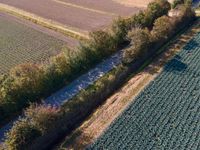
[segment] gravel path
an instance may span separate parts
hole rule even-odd
[[[75,80],[69,85],[67,86],[55,93],[51,96],[47,98],[47,99],[43,101],[48,104],[60,106],[66,102],[81,91],[81,90],[85,89],[90,85],[92,84],[115,67],[116,66],[120,64],[121,62],[122,51],[120,51],[118,52],[109,58],[103,61],[94,68],[85,74],[81,76]],[[13,124],[18,118],[15,119],[0,129],[0,143],[4,140],[4,136],[5,132],[9,130],[11,128]]]

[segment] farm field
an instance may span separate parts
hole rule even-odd
[[[160,74],[138,95],[133,103],[129,105],[127,109],[115,120],[99,139],[97,139],[94,143],[86,149],[107,149],[111,150],[118,149],[132,149],[136,150],[151,149],[191,149],[193,150],[200,149],[200,122],[199,118],[200,112],[200,39],[200,33],[198,33],[174,58],[167,63]]]
[[[105,0],[97,1],[87,0],[83,2],[84,1],[76,0],[75,1],[69,0],[33,0],[35,1],[27,0],[0,0],[0,3],[6,4],[23,10],[37,15],[44,18],[52,20],[72,28],[76,31],[83,33],[101,28],[103,28],[107,27],[111,23],[113,19],[120,15],[125,16],[136,13],[143,8],[131,7],[126,6],[111,0],[107,1]]]
[[[58,54],[61,50],[66,44],[66,42],[57,39],[53,37],[36,30],[29,27],[14,20],[8,16],[4,14],[0,13],[0,67],[0,74],[8,72],[10,68],[11,68],[19,64],[27,62],[34,62],[47,61],[50,56]]]

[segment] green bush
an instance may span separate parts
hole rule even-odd
[[[183,4],[184,4],[184,0],[174,0],[171,6],[172,6],[173,9],[177,7],[178,5]]]
[[[127,38],[128,31],[130,30],[131,26],[131,24],[130,19],[126,18],[119,17],[119,18],[114,20],[112,24],[112,32],[114,41],[117,45],[118,47],[123,44],[123,43],[127,41],[126,37]]]
[[[29,120],[25,119],[21,119],[17,121],[16,121],[12,128],[6,135],[6,140],[4,144],[5,144],[6,150],[26,150],[26,148],[32,141],[33,140],[37,137],[41,136],[41,134],[39,130],[34,126],[33,126]]]
[[[159,18],[155,21],[152,31],[151,30],[152,40],[156,43],[161,42],[162,44],[162,42],[167,40],[171,34],[173,34],[175,31],[172,30],[174,29],[173,26],[171,22],[171,19],[167,16],[163,16]]]
[[[74,97],[69,101],[64,104],[61,109],[56,109],[58,108],[42,105],[33,105],[25,111],[25,118],[18,121],[14,126],[8,133],[6,138],[5,145],[9,148],[16,149],[16,150],[25,148],[23,147],[34,146],[29,142],[44,139],[51,139],[51,142],[47,141],[45,143],[33,143],[37,145],[34,147],[40,147],[42,144],[47,145],[51,144],[52,140],[58,138],[61,133],[65,132],[69,132],[73,129],[99,105],[107,97],[120,86],[128,74],[128,71],[132,70],[131,66],[128,70],[126,65],[141,59],[151,56],[151,53],[155,53],[159,47],[161,42],[163,44],[169,40],[172,35],[177,32],[185,26],[179,26],[180,24],[187,25],[190,19],[192,19],[188,16],[193,16],[192,13],[191,8],[189,9],[187,5],[181,7],[182,13],[180,17],[170,18],[166,16],[161,17],[156,20],[153,27],[151,33],[148,29],[138,28],[134,28],[129,32],[127,40],[128,39],[132,45],[124,51],[123,60],[126,64],[117,67],[110,74],[103,77],[88,88],[86,90],[82,90],[78,95]],[[112,51],[112,45],[107,44],[112,41],[112,35],[101,31],[102,32],[97,31],[94,35],[91,35],[92,39],[88,43],[88,45],[81,47],[85,54],[90,54],[87,52],[94,52],[86,57],[87,59],[91,56],[95,56],[98,54],[107,50]],[[67,65],[62,65],[62,63],[57,63],[53,62],[58,65],[55,69],[60,68],[55,72],[62,74],[61,67],[57,67],[60,66],[70,67]],[[151,50],[152,48],[152,44],[159,45],[156,49]],[[85,59],[78,59],[78,63]],[[102,41],[104,37],[107,41]],[[100,45],[105,43],[106,46]],[[105,55],[101,55],[102,58]]]
[[[109,56],[117,50],[117,46],[114,41],[113,37],[110,33],[103,31],[99,30],[90,34],[90,39],[86,42],[87,44],[83,45],[78,49],[73,51],[69,49],[65,49],[63,53],[53,57],[50,59],[49,63],[40,65],[34,64],[23,64],[11,69],[8,75],[0,78],[0,113],[1,122],[3,122],[6,117],[9,117],[19,111],[24,107],[28,106],[30,102],[34,102],[34,101],[46,96],[55,91],[65,84],[73,80],[83,72],[96,64],[104,58]]]
[[[60,119],[60,118],[62,115],[62,113],[60,113],[60,109],[57,107],[43,104],[43,105],[32,104],[25,112],[25,116],[31,123],[34,126],[43,134],[47,133],[47,132],[53,128],[57,127],[56,126],[55,122]]]
[[[90,33],[89,48],[96,53],[96,58],[97,56],[101,58],[101,59],[106,57],[110,55],[114,52],[115,52],[117,47],[115,42],[111,34],[108,32],[100,30]]]
[[[148,4],[148,6],[146,10],[142,11],[141,11],[137,14],[133,15],[131,19],[131,23],[132,27],[139,27],[143,28],[147,27],[150,28],[152,27],[155,20],[156,19],[159,17],[164,16],[162,15],[167,15],[169,10],[170,10],[170,6],[169,2],[168,2],[164,0],[156,0]]]
[[[138,60],[138,59],[147,55],[149,46],[150,46],[150,41],[151,37],[149,32],[148,29],[134,28],[133,30],[129,32],[129,36],[128,36],[132,46],[125,50],[123,56],[123,63],[128,64],[133,62],[134,61]]]
[[[4,143],[6,149],[13,150],[24,150],[28,149],[29,144],[31,143],[37,138],[45,134],[46,134],[52,129],[56,128],[56,122],[61,118],[62,114],[60,111],[60,109],[55,107],[43,104],[41,105],[36,105],[32,104],[25,112],[25,116],[17,121],[15,123],[12,128],[6,135],[6,139]]]

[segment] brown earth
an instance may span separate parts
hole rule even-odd
[[[110,0],[84,0],[84,2],[80,0],[66,0],[63,2],[67,2],[71,4],[72,5],[65,5],[59,2],[64,0],[57,0],[59,1],[51,0],[0,0],[0,3],[6,4],[23,10],[37,15],[41,17],[55,21],[65,25],[79,29],[80,29],[80,32],[85,33],[85,31],[90,31],[94,30],[108,26],[117,15],[122,15],[125,16],[136,13],[139,9],[135,7],[128,7],[115,2]],[[104,12],[102,11],[109,12],[104,14],[98,11]],[[93,11],[91,11],[96,9],[98,9],[97,12]],[[116,14],[116,16],[111,14],[108,13],[112,13]],[[81,7],[76,7],[77,5]]]
[[[118,2],[119,3],[127,6],[138,7],[147,7],[148,3],[149,3],[154,0],[112,0]]]
[[[126,5],[126,6],[120,3],[116,2],[114,1],[116,0],[59,0],[62,1],[73,4],[85,7],[86,8],[91,8],[95,10],[100,10],[105,12],[110,13],[117,15],[125,16],[129,16],[136,12],[140,10],[142,8],[137,8],[137,6],[131,5]],[[132,4],[133,2],[135,0],[132,0]]]
[[[157,58],[141,72],[135,75],[119,90],[109,98],[107,99],[105,103],[96,110],[82,125],[70,135],[66,137],[65,141],[60,146],[55,149],[60,149],[65,150],[67,149],[80,150],[84,149],[86,146],[90,144],[103,133],[114,120],[120,115],[122,111],[126,109],[128,105],[134,101],[134,99],[144,88],[146,86],[162,71],[162,68],[166,62],[174,56],[196,33],[200,32],[200,22],[198,22],[183,34],[175,40],[168,46],[164,48],[165,52],[163,53]]]

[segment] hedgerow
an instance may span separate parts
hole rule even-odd
[[[110,73],[103,77],[88,88],[82,91],[76,96],[62,106],[60,110],[53,111],[54,113],[50,115],[48,112],[45,116],[42,110],[47,108],[40,105],[32,108],[25,111],[25,120],[31,120],[26,127],[24,125],[24,129],[28,131],[34,131],[28,134],[19,132],[17,126],[22,126],[19,124],[24,124],[24,122],[20,120],[17,123],[8,133],[6,137],[5,146],[11,149],[15,149],[15,147],[37,149],[44,149],[54,142],[54,140],[62,136],[64,131],[64,133],[69,132],[73,129],[86,117],[100,104],[113,92],[121,85],[128,75],[132,71],[142,65],[145,59],[154,55],[160,46],[170,40],[170,38],[188,24],[193,19],[193,12],[190,16],[187,12],[191,12],[187,6],[180,6],[182,14],[178,17],[172,18],[165,16],[163,16],[157,19],[154,24],[151,31],[147,29],[136,28],[132,28],[127,39],[125,40],[129,40],[132,45],[131,47],[126,49],[124,53],[124,63],[116,68]],[[95,54],[99,54],[100,52],[95,51],[96,49],[101,50],[101,48],[105,48],[103,43],[108,46],[109,52],[105,51],[105,49],[101,52],[107,52],[103,55],[99,55],[104,58],[116,45],[112,43],[112,34],[103,33],[103,31],[95,33],[99,36],[93,35],[92,34],[93,40],[82,46],[83,52],[91,52],[86,58],[89,56],[95,56]],[[17,142],[19,137],[23,137],[25,139],[29,139],[30,134],[35,135],[31,139],[24,143]],[[62,69],[58,69],[63,67],[56,67],[53,69],[56,69],[58,74],[62,74]],[[166,26],[163,27],[163,21],[167,21]],[[120,32],[118,37],[123,37],[122,33]],[[103,42],[102,37],[109,40]],[[63,65],[60,62],[56,65],[61,66]],[[48,124],[52,124],[55,126],[48,126]],[[35,132],[40,134],[36,136]],[[181,24],[182,26],[176,27]],[[98,37],[101,35],[100,40]],[[87,63],[88,61],[82,61]],[[79,66],[79,62],[77,65]],[[14,141],[16,142],[9,142]]]
[[[163,16],[156,19],[153,26],[151,31],[148,31],[148,29],[136,28],[129,32],[129,40],[130,40],[132,44],[128,49],[124,51],[123,58],[123,60],[124,64],[128,64],[138,60],[144,57],[149,53],[152,53],[152,50],[157,49],[165,43],[176,33],[186,26],[192,21],[195,19],[195,14],[194,12],[189,5],[179,5],[178,11],[180,12],[180,15],[175,17]]]
[[[23,108],[28,106],[30,102],[34,102],[47,96],[61,87],[75,79],[78,76],[105,58],[116,52],[119,48],[127,45],[127,34],[135,24],[145,27],[149,27],[152,26],[154,20],[158,17],[168,13],[169,7],[169,3],[164,0],[157,0],[149,4],[147,10],[143,12],[147,16],[141,19],[147,23],[144,24],[137,20],[130,18],[119,18],[113,22],[111,29],[106,31],[101,30],[90,33],[90,37],[88,41],[82,42],[78,48],[74,50],[67,49],[63,49],[63,53],[53,57],[50,59],[49,63],[45,64],[31,64],[27,63],[14,67],[6,76],[0,78],[0,124],[4,124],[5,120],[19,112]],[[134,16],[140,16],[140,14]]]

